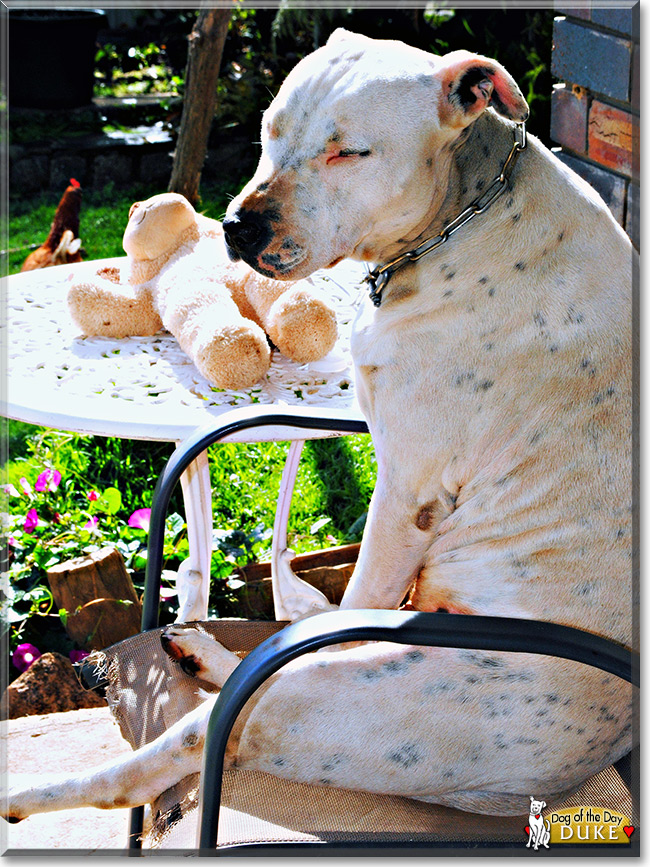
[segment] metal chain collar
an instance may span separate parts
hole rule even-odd
[[[514,130],[514,142],[500,173],[480,196],[474,200],[453,220],[442,229],[439,234],[422,242],[419,246],[397,257],[390,262],[369,272],[363,282],[368,283],[370,298],[375,306],[379,307],[381,303],[381,293],[394,273],[407,263],[416,261],[447,241],[451,235],[476,216],[486,211],[505,190],[519,154],[526,146],[526,136],[525,123],[516,123]]]

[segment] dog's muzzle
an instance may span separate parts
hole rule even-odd
[[[240,208],[234,215],[226,217],[223,222],[224,235],[229,257],[234,261],[241,259],[253,266],[258,256],[268,245],[271,239],[272,233],[269,216],[264,213],[249,211]]]

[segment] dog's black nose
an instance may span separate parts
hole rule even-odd
[[[222,224],[226,242],[232,257],[233,253],[245,260],[253,258],[268,245],[271,233],[268,217],[263,213],[240,209],[232,216],[225,218]]]

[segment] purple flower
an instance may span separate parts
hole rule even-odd
[[[23,672],[27,670],[33,662],[41,656],[40,650],[32,644],[28,643],[24,643],[17,646],[12,656],[12,663],[19,671]]]
[[[34,490],[39,493],[48,490],[52,492],[56,491],[61,480],[61,473],[55,469],[47,469],[39,475],[37,480],[34,486]]]
[[[151,508],[144,508],[134,511],[128,519],[128,526],[141,529],[148,531],[151,517]]]
[[[97,529],[99,522],[98,516],[91,516],[87,523],[83,527],[83,529],[91,531]]]
[[[31,486],[25,477],[21,477],[19,484],[22,490],[25,495],[30,496],[32,492]]]
[[[39,519],[35,508],[33,508],[28,511],[23,526],[24,531],[29,534],[33,533],[36,528],[38,524]]]
[[[10,496],[20,496],[20,493],[13,484],[5,484],[3,488],[4,493]]]
[[[89,652],[84,650],[76,650],[72,649],[74,650],[69,651],[69,658],[73,664],[80,662],[88,656],[89,656]]]

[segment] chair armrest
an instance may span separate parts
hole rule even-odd
[[[239,713],[248,699],[266,679],[295,657],[326,646],[349,641],[391,641],[403,644],[508,651],[550,655],[574,660],[600,668],[639,686],[638,654],[620,645],[596,635],[569,627],[537,620],[403,611],[365,610],[350,610],[324,613],[290,625],[259,645],[240,663],[225,683],[209,719],[201,775],[199,806],[199,849],[212,849],[216,847],[224,756],[229,735]]]

